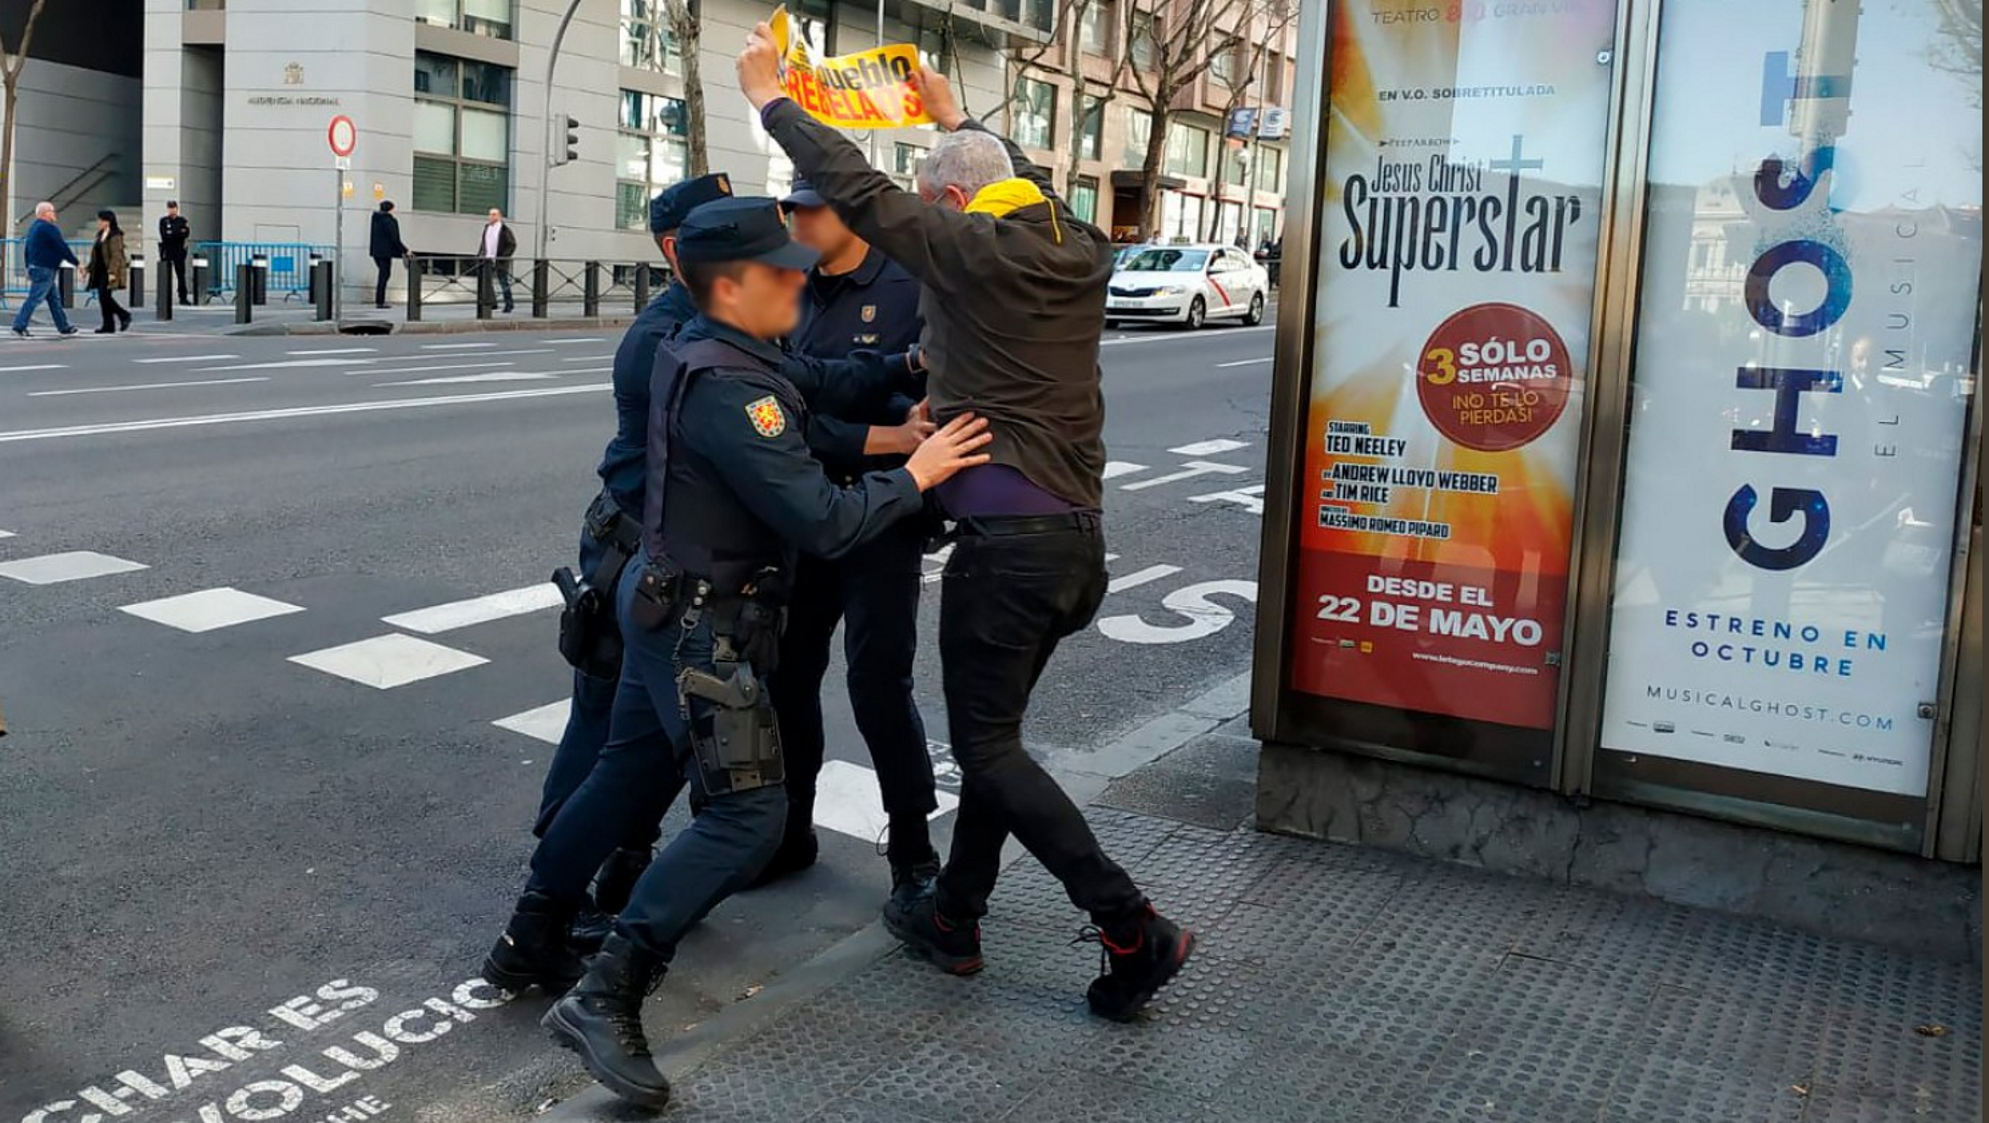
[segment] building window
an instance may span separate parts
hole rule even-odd
[[[1025,77],[1018,78],[1011,134],[1013,141],[1026,148],[1047,149],[1053,145],[1056,89],[1047,82]]]
[[[1154,69],[1159,33],[1157,17],[1151,12],[1133,11],[1129,17],[1129,35],[1130,57],[1133,64],[1144,71]]]
[[[1102,98],[1085,93],[1081,100],[1081,120],[1079,124],[1079,159],[1095,161],[1102,159],[1102,125],[1105,103]]]
[[[1088,0],[1081,17],[1080,34],[1082,49],[1088,53],[1111,56],[1112,0]]]
[[[1254,190],[1273,193],[1280,193],[1284,190],[1283,175],[1283,150],[1266,145],[1258,145]]]
[[[1095,224],[1099,186],[1098,180],[1091,177],[1077,177],[1071,182],[1069,204],[1073,213],[1081,220]]]
[[[899,142],[894,144],[890,174],[893,181],[904,190],[916,192],[917,187],[916,179],[921,161],[925,158],[927,149],[918,145]]]
[[[678,98],[623,89],[617,139],[617,224],[621,229],[646,230],[649,200],[662,189],[683,179],[689,162],[684,105]]]
[[[418,51],[415,57],[413,139],[413,210],[479,214],[493,207],[503,208],[507,203],[512,71],[493,64]]]
[[[415,0],[415,17],[417,21],[497,38],[511,39],[513,26],[512,0]]]
[[[1254,223],[1252,240],[1255,246],[1262,247],[1271,243],[1276,237],[1277,211],[1267,208],[1257,208],[1254,212]]]
[[[678,69],[679,46],[668,21],[663,0],[620,0],[620,65],[638,69],[675,73]]]
[[[1170,123],[1167,140],[1164,168],[1169,174],[1198,178],[1205,177],[1208,171],[1207,160],[1210,134],[1208,130],[1179,122]]]
[[[1131,168],[1143,168],[1152,132],[1153,119],[1150,113],[1129,107],[1125,149],[1125,163]]]
[[[1239,58],[1241,47],[1237,47],[1215,53],[1210,59],[1209,72],[1216,81],[1226,88],[1233,89],[1237,86],[1242,69]]]

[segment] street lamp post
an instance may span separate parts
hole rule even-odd
[[[536,238],[536,260],[546,259],[550,223],[549,188],[549,172],[553,162],[554,129],[552,119],[553,85],[555,70],[565,34],[582,0],[570,0],[551,41],[546,67],[542,113],[545,146],[540,167],[538,198],[539,211]]]

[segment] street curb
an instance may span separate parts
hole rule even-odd
[[[322,321],[252,324],[223,330],[220,335],[242,337],[310,336],[344,334],[450,334],[497,331],[548,331],[623,328],[632,323],[636,316],[631,314],[588,318],[485,320],[452,320],[405,322],[359,318],[342,320],[336,323]]]
[[[790,1010],[898,950],[898,944],[875,921],[794,968],[772,978],[756,996],[733,1004],[655,1049],[656,1062],[673,1081],[694,1070],[727,1045],[754,1032]],[[1111,781],[1126,775],[1248,711],[1251,676],[1247,671],[1210,689],[1137,728],[1094,753],[1067,749],[1044,763],[1080,807],[1091,805]],[[597,1123],[602,1120],[632,1118],[630,1107],[597,1084],[590,1084],[537,1117],[547,1123]],[[1026,852],[1012,838],[1002,857],[1004,871]]]

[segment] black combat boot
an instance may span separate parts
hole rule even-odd
[[[780,845],[768,862],[747,885],[748,889],[762,888],[813,866],[819,858],[819,843],[812,821],[812,808],[802,808],[791,804]]]
[[[1134,920],[1105,929],[1089,928],[1078,938],[1082,941],[1095,940],[1101,944],[1101,976],[1090,985],[1087,995],[1090,1010],[1095,1014],[1119,1022],[1131,1021],[1156,993],[1177,975],[1192,953],[1195,942],[1194,934],[1163,918],[1148,904]]]
[[[890,866],[892,887],[891,898],[903,910],[908,909],[917,896],[932,891],[940,868],[939,856],[931,841],[928,822],[923,815],[893,816],[888,825],[885,853]]]
[[[588,1072],[618,1097],[656,1109],[668,1104],[671,1086],[655,1065],[641,1024],[641,1006],[665,975],[665,965],[620,934],[610,934],[590,964],[584,978],[543,1016],[541,1024],[558,1044],[578,1054]]]
[[[567,930],[572,918],[572,909],[559,907],[549,896],[529,890],[521,898],[509,923],[483,964],[481,974],[486,981],[501,989],[516,993],[536,985],[551,993],[562,993],[585,973],[585,963],[567,946]]]
[[[930,888],[902,900],[896,892],[883,908],[883,921],[888,931],[911,951],[951,974],[964,976],[979,972],[984,966],[979,923],[950,921],[938,912],[935,893]]]
[[[590,955],[599,949],[613,927],[614,919],[626,907],[634,886],[652,861],[653,853],[648,847],[638,848],[619,848],[611,854],[596,875],[592,899],[577,912],[569,929],[568,945],[581,955]]]

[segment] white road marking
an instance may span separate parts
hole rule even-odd
[[[397,386],[446,385],[548,380],[555,379],[557,375],[539,372],[490,372],[481,374],[459,375],[449,375],[433,378],[395,381],[373,384],[378,387]]]
[[[0,539],[10,538],[16,536],[15,532],[4,530],[0,530]]]
[[[122,612],[191,633],[200,633],[251,622],[305,611],[304,607],[240,591],[231,587],[220,587],[120,607]]]
[[[286,351],[285,355],[296,356],[367,354],[377,353],[378,348],[366,347],[355,348],[325,348],[290,350]]]
[[[1162,607],[1186,618],[1183,624],[1150,624],[1136,614],[1118,615],[1100,618],[1096,625],[1102,634],[1117,641],[1145,645],[1172,644],[1204,638],[1224,630],[1236,618],[1231,610],[1210,600],[1209,596],[1222,595],[1232,596],[1254,603],[1257,595],[1256,582],[1240,580],[1201,582],[1171,591],[1162,599]]]
[[[608,354],[594,355],[570,357],[560,361],[570,363],[597,361],[614,358]]]
[[[377,689],[388,689],[485,664],[487,660],[479,656],[413,637],[395,633],[290,657],[289,661]]]
[[[528,736],[546,743],[557,745],[562,739],[569,717],[571,699],[569,698],[493,721],[492,725]]]
[[[830,760],[824,763],[819,774],[813,821],[818,828],[834,831],[870,843],[877,842],[888,825],[888,818],[882,804],[876,775],[872,769],[848,761]],[[928,817],[935,818],[954,809],[959,801],[955,794],[941,789],[934,792],[938,806]]]
[[[549,581],[466,600],[442,604],[382,618],[383,623],[409,631],[430,635],[555,607],[563,603],[559,589]]]
[[[1147,466],[1131,462],[1115,461],[1107,461],[1102,474],[1102,480],[1110,480],[1119,476],[1136,473],[1145,470]]]
[[[491,342],[473,342],[469,343],[431,343],[419,345],[424,350],[462,350],[495,348],[498,344]]]
[[[265,376],[183,381],[177,382],[98,387],[72,388],[31,392],[24,396],[35,397],[109,393],[246,383],[266,382],[271,380]]]
[[[529,349],[495,350],[482,353],[476,357],[487,358],[506,356],[532,355],[539,354],[552,354],[557,352],[552,348],[532,348]]]
[[[1112,578],[1108,583],[1107,594],[1116,593],[1170,576],[1181,571],[1181,567],[1167,564],[1158,564],[1121,576]]]
[[[206,361],[221,361],[237,359],[240,355],[230,354],[212,354],[208,355],[200,355],[142,358],[138,358],[131,360],[137,364],[176,364]]]
[[[1254,358],[1221,363],[1216,364],[1217,369],[1227,369],[1273,362],[1273,356]]]
[[[1233,490],[1215,492],[1189,497],[1189,502],[1200,503],[1212,503],[1219,502],[1236,503],[1252,514],[1260,516],[1264,513],[1263,483]]]
[[[459,404],[471,404],[612,390],[612,383],[588,384],[467,394],[266,410],[239,413],[153,419],[44,429],[0,432],[0,443],[99,435],[339,414],[374,412]]]
[[[1167,341],[1177,343],[1183,342],[1184,338],[1180,333],[1160,332],[1147,332],[1141,334],[1101,340],[1101,346],[1107,346]],[[1216,339],[1242,334],[1273,331],[1276,325],[1264,325],[1257,327],[1245,327],[1225,329],[1217,333],[1208,334],[1205,338]]]
[[[73,551],[20,559],[0,564],[0,577],[35,585],[47,585],[147,569],[146,565],[91,551]]]
[[[348,376],[366,375],[375,376],[417,373],[465,369],[489,370],[493,368],[514,366],[514,362],[476,362],[446,363],[394,368],[364,368],[345,371]]]
[[[195,373],[213,373],[248,370],[295,369],[349,366],[380,361],[375,359],[319,358],[310,358],[227,365],[199,368]]]
[[[1190,460],[1180,471],[1122,486],[1122,490],[1139,490],[1204,475],[1215,474],[1231,475],[1244,473],[1248,470],[1244,467],[1197,460]]]
[[[1248,443],[1229,439],[1212,439],[1176,447],[1168,450],[1176,454],[1193,457],[1199,457],[1224,453],[1248,447]]]
[[[548,339],[541,341],[549,345],[562,346],[589,343],[597,343],[606,341],[604,337],[574,337],[569,338]]]
[[[33,364],[31,365],[24,365],[0,367],[0,373],[22,372],[67,369],[67,364]]]

